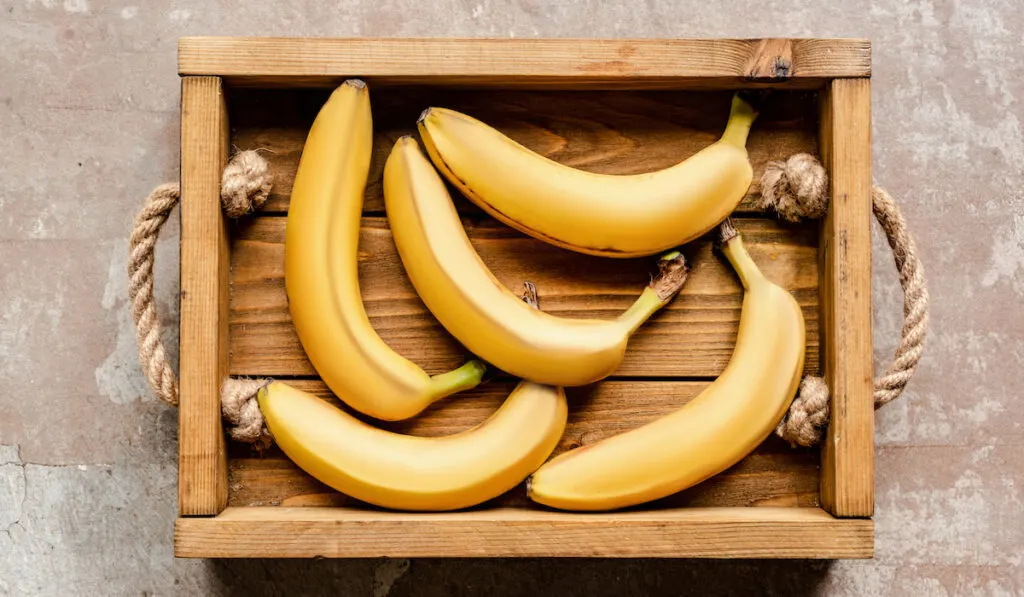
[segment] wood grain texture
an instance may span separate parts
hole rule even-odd
[[[466,91],[428,87],[386,88],[370,86],[375,133],[372,166],[364,202],[366,213],[384,213],[381,181],[384,164],[396,140],[403,135],[416,133],[415,121],[425,107],[440,106],[462,111],[490,124],[523,145],[551,159],[580,169],[609,174],[633,174],[661,169],[676,164],[714,142],[721,135],[728,117],[731,92],[616,91],[581,93],[576,92],[485,90]],[[286,213],[297,166],[308,130],[329,92],[325,90],[264,90],[238,89],[231,94],[232,144],[241,149],[261,148],[275,183],[263,213]],[[779,92],[768,98],[753,128],[747,147],[755,176],[739,213],[759,212],[752,203],[760,191],[759,180],[768,161],[800,152],[817,154],[817,95],[809,92]],[[481,211],[453,190],[460,211],[477,214]]]
[[[746,76],[753,81],[766,80],[772,81],[790,79],[794,74],[793,53],[793,40],[773,38],[760,40],[751,56],[746,69]]]
[[[824,158],[831,178],[830,211],[822,225],[821,244],[822,277],[821,282],[825,376],[831,390],[831,419],[822,453],[821,498],[825,509],[839,517],[872,516],[874,500],[873,452],[874,444],[873,371],[871,279],[871,143],[870,80],[834,80],[825,94],[821,133]]]
[[[832,558],[870,558],[873,551],[874,530],[872,520],[838,519],[817,508],[688,508],[647,512],[585,514],[499,509],[452,513],[420,514],[395,513],[343,508],[229,508],[213,519],[179,518],[176,523],[174,549],[177,557],[568,557]]]
[[[671,557],[871,557],[873,542],[871,515],[871,411],[861,408],[864,333],[870,385],[870,239],[858,218],[870,175],[868,89],[865,79],[826,79],[870,76],[870,46],[855,40],[741,40],[673,42],[542,40],[506,45],[502,40],[245,40],[185,39],[181,45],[181,65],[197,69],[228,69],[228,84],[309,86],[314,88],[264,89],[233,87],[227,110],[231,115],[231,143],[241,149],[264,148],[277,184],[263,215],[234,226],[230,232],[230,303],[227,296],[228,243],[216,201],[202,205],[206,222],[186,235],[188,212],[183,206],[182,359],[184,408],[186,363],[195,371],[191,407],[181,409],[181,513],[175,531],[175,554],[184,557],[574,556]],[[728,91],[691,91],[752,86],[828,89],[819,119],[818,93],[777,90],[754,127],[749,146],[756,181],[769,160],[819,149],[833,177],[833,213],[823,227],[785,225],[760,216],[750,202],[759,190],[755,182],[740,209],[739,225],[756,260],[769,277],[791,290],[803,308],[808,332],[807,371],[825,370],[836,401],[826,450],[792,450],[773,437],[733,468],[703,484],[632,512],[582,515],[549,511],[528,501],[522,486],[477,509],[449,514],[406,514],[380,511],[328,489],[298,469],[274,447],[260,456],[241,446],[224,447],[216,395],[223,374],[301,377],[289,382],[334,401],[306,360],[290,322],[283,284],[284,215],[305,134],[331,86],[352,75],[369,78],[375,118],[375,152],[360,242],[360,286],[372,324],[390,345],[434,374],[457,365],[467,356],[426,311],[406,279],[385,222],[379,179],[387,153],[398,136],[414,132],[415,117],[427,105],[442,105],[473,114],[551,159],[596,172],[631,173],[663,168],[691,155],[718,137],[728,109]],[[739,285],[705,238],[686,248],[696,267],[682,295],[639,332],[616,379],[570,391],[570,423],[559,452],[633,428],[683,405],[722,370],[733,350],[741,300]],[[516,290],[526,278],[539,284],[542,308],[560,315],[612,317],[629,305],[647,280],[653,259],[605,260],[558,250],[498,224],[460,198],[455,199],[475,247],[502,282]],[[227,147],[225,104],[218,77],[188,77],[183,85],[182,182],[187,195],[215,197]],[[481,421],[499,405],[514,383],[502,377],[474,391],[447,400],[412,421],[385,425],[392,430],[428,436],[455,433]],[[830,364],[819,358],[819,309],[828,329]],[[620,89],[590,93],[536,89]],[[650,87],[689,91],[636,91]],[[866,299],[867,328],[860,327]]]
[[[181,75],[219,75],[233,84],[334,86],[344,78],[358,76],[380,84],[483,85],[580,88],[653,87],[673,88],[750,85],[763,79],[750,77],[749,65],[763,47],[760,39],[655,40],[511,39],[332,39],[189,37],[179,39],[178,68]],[[821,86],[826,79],[840,77],[866,77],[870,75],[870,41],[855,39],[789,39],[793,64],[787,78],[768,78],[769,84]]]
[[[657,509],[676,507],[773,506],[818,507],[819,458],[816,450],[794,450],[773,435],[748,457],[727,471],[697,486],[645,507]],[[570,416],[566,431],[554,454],[591,444],[650,422],[682,406],[698,395],[710,382],[614,381],[568,390]],[[362,504],[325,486],[306,474],[275,448],[257,456],[246,446],[233,446],[230,461],[229,506],[353,506]],[[514,381],[493,381],[484,386],[437,404],[418,417],[407,421],[387,423],[362,418],[394,432],[433,437],[458,433],[481,423],[497,409],[514,387]],[[490,503],[488,507],[516,507],[540,510],[526,496],[524,487],[520,486]],[[288,380],[290,385],[312,393],[349,412],[319,380]]]
[[[182,82],[181,137],[181,242],[179,460],[179,510],[182,515],[213,515],[221,511],[227,503],[227,466],[220,411],[220,385],[228,370],[229,240],[220,204],[220,182],[228,151],[228,129],[226,104],[220,79],[215,77],[184,77]]]
[[[635,333],[617,377],[710,377],[719,375],[731,356],[738,328],[742,294],[734,273],[713,250],[711,239],[698,240],[685,248],[694,270],[680,295]],[[634,301],[649,279],[655,259],[609,260],[558,249],[490,220],[464,220],[474,247],[501,282],[516,291],[525,279],[537,283],[543,310],[560,316],[614,318]],[[231,375],[315,376],[291,324],[284,284],[284,242],[285,218],[263,217],[242,224],[234,231],[232,249],[232,288],[230,317]],[[458,366],[468,356],[427,311],[407,278],[384,218],[364,218],[359,248],[361,293],[373,326],[390,346],[433,374]],[[752,255],[768,277],[791,291],[803,308],[807,329],[807,371],[818,371],[818,304],[817,233],[814,226],[782,224],[768,219],[741,219],[738,224]]]

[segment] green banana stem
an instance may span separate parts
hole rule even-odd
[[[451,395],[478,386],[483,380],[487,367],[483,361],[477,360],[470,360],[458,368],[438,375],[432,376],[430,380],[430,393],[435,401]]]
[[[635,302],[617,319],[629,328],[630,335],[679,292],[688,277],[689,267],[684,256],[678,251],[673,251],[661,257],[659,261],[659,271]]]
[[[742,237],[736,229],[730,217],[720,225],[721,245],[721,250],[736,272],[745,290],[749,290],[756,281],[763,279],[763,275],[760,270],[747,251],[742,241]]]
[[[725,130],[721,138],[721,142],[743,148],[746,144],[750,129],[758,114],[754,106],[745,100],[737,93],[733,98],[728,122]]]

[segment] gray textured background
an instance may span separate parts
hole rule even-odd
[[[1024,595],[1022,539],[1024,315],[1024,135],[1022,131],[1024,5],[1018,0],[884,0],[757,2],[660,1],[610,3],[470,0],[295,1],[252,3],[158,0],[132,3],[97,0],[0,0],[0,595],[297,594],[325,591],[353,595],[492,594],[641,595],[645,594]],[[862,36],[874,41],[874,173],[899,200],[915,231],[931,283],[933,326],[925,359],[906,396],[877,414],[877,559],[863,562],[529,561],[174,561],[171,548],[175,498],[176,412],[152,398],[137,364],[125,284],[126,237],[139,202],[154,185],[178,177],[179,86],[175,68],[177,37],[191,34],[350,36],[683,37],[706,36]],[[900,323],[900,294],[887,252],[876,231],[875,338],[879,363],[894,347]],[[177,220],[168,225],[158,255],[158,292],[171,346],[176,342]]]

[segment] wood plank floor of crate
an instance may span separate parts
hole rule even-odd
[[[360,241],[360,283],[366,309],[376,330],[394,348],[433,374],[456,366],[468,356],[428,312],[405,275],[384,216],[379,175],[395,138],[414,132],[415,117],[428,105],[448,106],[475,115],[550,158],[592,171],[625,174],[666,167],[698,151],[719,136],[728,112],[730,92],[589,92],[462,90],[402,87],[371,90],[376,136]],[[292,378],[293,384],[340,404],[316,378],[291,324],[283,280],[285,218],[291,186],[306,133],[328,90],[235,90],[229,98],[232,108],[232,143],[239,148],[264,148],[276,182],[270,201],[258,217],[234,226],[231,246],[230,374]],[[743,295],[733,272],[714,250],[712,234],[684,248],[695,268],[681,295],[638,331],[614,380],[568,391],[572,416],[558,452],[629,430],[682,406],[718,375],[731,357]],[[586,256],[549,246],[494,221],[452,191],[474,246],[502,283],[517,290],[525,279],[537,283],[543,310],[566,317],[614,317],[636,298],[654,267],[654,258],[618,260]],[[766,106],[748,143],[755,180],[739,211],[738,225],[755,260],[769,277],[792,292],[802,306],[807,325],[807,372],[820,368],[818,226],[784,224],[759,212],[753,204],[766,161],[801,151],[817,153],[817,98],[812,92],[781,93]],[[772,437],[741,463],[706,483],[651,505],[655,508],[758,506],[818,507],[819,457],[814,450],[795,450]],[[235,444],[230,455],[229,506],[363,506],[307,476],[276,449],[257,455]],[[512,380],[500,378],[479,389],[446,400],[410,422],[382,424],[398,432],[441,436],[471,427],[489,416],[513,387]],[[535,510],[521,486],[487,505]]]

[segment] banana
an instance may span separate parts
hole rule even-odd
[[[688,488],[732,466],[748,454],[770,434],[786,412],[796,392],[804,362],[805,338],[804,320],[799,306],[790,294],[765,278],[751,259],[730,221],[722,225],[724,253],[735,269],[745,290],[738,337],[732,358],[721,376],[688,404],[661,419],[608,439],[562,454],[541,467],[528,482],[528,496],[535,501],[558,509],[591,511],[615,509],[651,501]]]
[[[485,367],[480,361],[471,361],[456,370],[432,377],[412,362],[394,352],[373,330],[361,299],[358,280],[357,253],[364,190],[369,170],[372,144],[372,124],[368,92],[363,81],[349,80],[337,88],[318,114],[309,132],[295,179],[287,220],[285,248],[285,281],[290,311],[300,340],[312,364],[331,390],[356,410],[380,419],[397,420],[414,416],[436,400],[480,384]]]
[[[394,239],[408,275],[424,303],[448,331],[474,354],[512,375],[540,383],[561,386],[575,386],[594,382],[612,373],[621,362],[630,335],[679,291],[687,276],[686,260],[678,251],[662,257],[660,273],[628,310],[615,320],[559,318],[534,309],[523,303],[497,280],[473,249],[443,182],[410,136],[399,139],[385,164],[384,191],[387,214]]]
[[[427,108],[417,123],[426,148],[436,167],[473,202],[501,221],[525,233],[558,246],[583,253],[620,258],[650,255],[684,244],[711,230],[732,212],[747,191],[753,176],[745,145],[756,111],[736,94],[726,128],[720,140],[682,162],[664,170],[634,175],[607,175],[588,172],[565,166],[535,153],[474,118],[449,109]]]
[[[258,392],[258,402],[270,432],[285,454],[304,470],[328,486],[365,502],[393,509],[425,511],[439,511],[466,508],[493,498],[513,488],[540,466],[555,448],[564,430],[567,418],[567,408],[564,392],[561,388],[521,382],[488,420],[473,429],[445,437],[429,438],[398,434],[378,429],[311,395],[280,382],[273,382]]]

